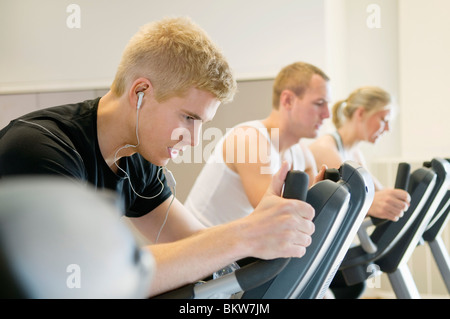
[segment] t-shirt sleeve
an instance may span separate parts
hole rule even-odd
[[[4,135],[0,137],[0,176],[17,175],[61,175],[80,179],[84,179],[85,171],[83,161],[78,153],[59,137],[50,132],[38,126],[20,122],[9,124],[13,127],[6,131]]]

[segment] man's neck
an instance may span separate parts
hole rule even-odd
[[[274,146],[278,149],[280,153],[282,153],[291,147],[295,144],[299,142],[299,139],[295,139],[291,137],[289,133],[284,127],[281,123],[281,116],[279,111],[274,109],[266,119],[262,120],[262,122],[267,129],[270,135],[271,140]]]
[[[98,141],[101,153],[106,163],[113,171],[117,171],[116,161],[125,156],[129,156],[136,152],[134,147],[121,148],[126,145],[135,145],[136,141],[135,136],[126,138],[130,133],[130,131],[135,131],[129,129],[128,119],[129,117],[126,108],[121,107],[124,103],[123,99],[117,97],[110,91],[100,99],[98,108],[97,119],[97,133]]]

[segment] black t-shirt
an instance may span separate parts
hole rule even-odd
[[[13,175],[61,175],[89,182],[97,188],[114,190],[120,195],[124,213],[130,217],[138,217],[146,214],[158,206],[172,194],[167,184],[164,175],[158,166],[153,165],[137,153],[131,156],[122,158],[119,166],[128,174],[129,178],[121,172],[115,174],[107,165],[100,151],[97,136],[97,113],[99,98],[75,104],[62,105],[33,112],[11,121],[9,125],[0,131],[0,178]],[[136,195],[130,187],[130,180],[135,191],[142,196],[149,197],[157,195],[154,199],[144,199]],[[157,177],[158,175],[165,188],[161,192],[162,186]]]

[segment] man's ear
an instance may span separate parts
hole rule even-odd
[[[280,108],[285,108],[288,110],[289,110],[293,107],[295,96],[295,95],[292,91],[288,90],[283,90],[280,95]]]
[[[144,98],[146,97],[150,97],[152,94],[153,89],[150,80],[146,78],[141,77],[141,78],[136,79],[132,84],[128,92],[128,97],[130,105],[131,105],[137,108],[139,100],[141,102],[140,106],[142,106]],[[138,93],[143,93],[143,96],[140,98]]]

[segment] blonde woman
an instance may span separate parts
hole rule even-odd
[[[389,131],[389,123],[392,111],[390,94],[379,87],[368,86],[359,88],[353,92],[344,100],[339,101],[332,107],[332,118],[336,131],[331,134],[324,135],[310,144],[310,149],[314,156],[318,166],[324,164],[331,168],[338,168],[345,160],[353,160],[367,168],[366,162],[359,146],[361,142],[375,143],[383,134]],[[373,177],[376,192],[373,203],[368,214],[374,217],[396,221],[403,216],[410,203],[410,195],[404,190],[384,188],[374,175]]]

